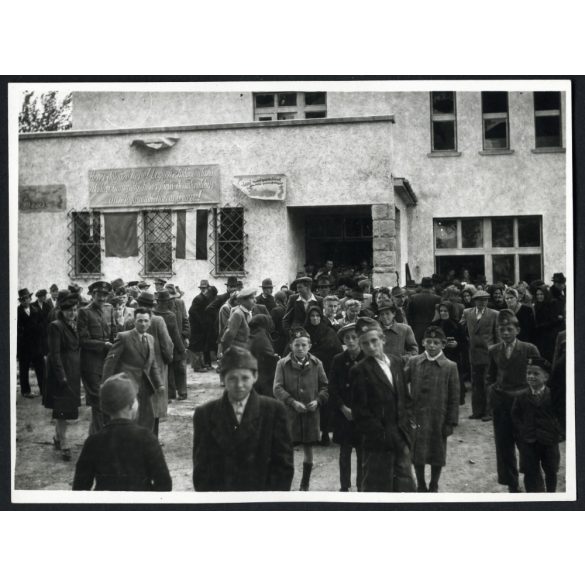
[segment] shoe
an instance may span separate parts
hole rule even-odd
[[[438,485],[436,485],[430,484],[429,487],[428,491],[431,493],[438,493]]]
[[[29,399],[34,399],[36,396],[31,393],[26,393],[28,394],[22,394],[23,397]]]
[[[55,450],[61,450],[61,447],[60,440],[55,437],[53,437],[53,445]]]
[[[488,422],[493,420],[492,416],[490,415],[486,415],[481,418],[481,420],[484,422]]]
[[[187,399],[187,395],[179,395],[177,399],[179,401],[183,401]]]
[[[429,491],[426,486],[418,486],[417,488],[417,492],[420,493],[427,493]]]
[[[343,492],[349,492],[349,488],[342,488],[338,491]]]
[[[519,485],[510,485],[512,486],[508,486],[508,489],[509,493],[521,493],[521,489],[520,489]]]
[[[483,418],[483,415],[479,415],[473,414],[468,416],[469,419],[474,419],[478,420]]]
[[[303,462],[303,472],[299,490],[302,491],[309,491],[310,480],[311,472],[313,467],[313,463],[307,463]]]
[[[70,449],[63,449],[61,454],[63,461],[70,461],[71,459],[71,454]]]

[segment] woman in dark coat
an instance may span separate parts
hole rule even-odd
[[[463,362],[463,351],[466,345],[466,340],[462,328],[454,318],[454,312],[453,305],[448,301],[443,301],[437,305],[437,310],[439,318],[431,323],[431,325],[441,327],[447,338],[447,344],[443,351],[444,355],[450,360],[456,363],[459,377],[460,389],[460,399],[459,404],[465,404],[465,387],[462,376]]]
[[[217,330],[215,326],[220,307],[215,308],[212,304],[218,293],[218,289],[214,286],[210,286],[206,294],[207,300],[207,305],[203,313],[202,319],[205,338],[204,345],[204,365],[209,369],[211,369],[212,360],[214,360],[217,353]]]
[[[249,323],[250,332],[249,345],[249,350],[256,359],[258,363],[258,378],[254,386],[257,393],[265,396],[274,397],[273,392],[274,378],[276,367],[279,357],[275,354],[272,342],[269,335],[269,330],[271,325],[269,317],[263,314],[253,316]]]
[[[330,370],[331,364],[335,355],[343,351],[343,347],[339,339],[335,330],[324,322],[322,310],[319,306],[314,306],[308,311],[304,327],[311,337],[311,354],[318,358],[323,364],[323,368],[327,374]],[[329,434],[332,424],[332,412],[331,403],[327,402],[321,409],[320,425],[321,433],[321,444],[325,446],[330,445],[330,439]]]
[[[516,288],[509,287],[504,294],[505,301],[508,309],[512,311],[516,316],[519,322],[520,332],[517,337],[519,340],[531,343],[534,343],[533,338],[534,340],[535,319],[532,307],[521,303],[519,299],[519,292]]]
[[[565,324],[563,314],[563,308],[558,301],[552,299],[548,288],[544,285],[537,287],[535,291],[535,301],[534,306],[535,318],[534,341],[542,357],[551,363],[553,359],[555,344],[558,333],[565,328]]]
[[[197,372],[206,372],[204,353],[206,350],[206,338],[207,340],[206,327],[207,323],[206,319],[205,310],[208,304],[208,296],[203,292],[194,297],[189,312],[190,333],[188,350],[193,353],[192,367]]]
[[[52,417],[55,421],[55,434],[53,441],[55,449],[60,450],[64,461],[70,461],[71,453],[67,438],[67,420],[78,420],[78,409],[81,404],[80,393],[80,351],[79,340],[76,327],[76,320],[79,299],[77,295],[70,295],[60,303],[60,311],[57,319],[48,325],[48,354],[45,393],[43,397],[43,405],[53,411]]]

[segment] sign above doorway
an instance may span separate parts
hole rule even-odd
[[[256,199],[283,201],[286,197],[286,175],[281,174],[259,175],[235,176],[233,180],[233,184],[236,188],[247,196]]]

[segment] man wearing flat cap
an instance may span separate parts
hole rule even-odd
[[[314,295],[312,292],[313,278],[306,276],[295,279],[291,284],[291,288],[296,285],[297,293],[290,296],[282,322],[283,328],[286,332],[296,327],[301,327],[304,325],[309,307],[316,306],[322,307],[322,297]]]
[[[404,378],[401,359],[395,356],[385,356],[384,351],[384,337],[380,324],[372,318],[361,317],[355,322],[361,349],[366,357],[356,364],[350,371],[350,382],[353,398],[352,412],[357,430],[363,435],[363,476],[362,491],[381,492],[413,492],[415,487],[411,466],[412,433],[415,428],[411,410],[412,404]]]
[[[114,321],[112,306],[106,304],[106,300],[112,289],[111,284],[104,281],[98,281],[91,284],[89,289],[92,299],[88,305],[79,309],[77,320],[78,334],[81,348],[80,357],[81,376],[86,393],[86,404],[92,408],[92,418],[89,433],[94,434],[101,430],[107,420],[107,416],[102,412],[99,402],[99,390],[102,379],[105,358],[112,344],[117,331]]]
[[[19,378],[22,397],[33,398],[29,381],[29,371],[31,364],[34,368],[41,395],[43,391],[44,375],[45,369],[43,355],[43,344],[42,340],[43,330],[42,316],[38,309],[30,305],[32,296],[26,287],[18,291],[19,306],[17,310],[17,358],[19,366]]]
[[[471,297],[475,307],[464,309],[460,324],[465,328],[469,341],[469,355],[471,370],[472,394],[472,413],[469,418],[491,420],[491,407],[489,403],[486,385],[486,379],[489,360],[488,348],[499,341],[497,326],[498,311],[487,307],[490,296],[486,291],[479,290]]]
[[[256,305],[262,305],[266,307],[269,313],[275,308],[276,304],[273,294],[273,284],[271,278],[267,278],[263,280],[261,285],[262,289],[262,293],[256,297]]]
[[[233,345],[247,349],[249,339],[250,331],[248,324],[252,317],[252,309],[255,304],[256,289],[252,287],[242,289],[236,295],[237,305],[232,311],[228,320],[226,329],[221,339],[222,349],[224,353],[227,349]]]

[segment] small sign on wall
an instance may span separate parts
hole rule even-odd
[[[66,210],[66,186],[61,183],[56,185],[24,185],[19,186],[19,210],[23,212],[52,212]]]
[[[251,198],[267,200],[285,200],[286,196],[286,175],[280,174],[274,175],[261,175],[239,176],[234,177],[233,181],[233,185],[239,190],[247,196]]]

